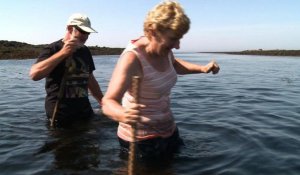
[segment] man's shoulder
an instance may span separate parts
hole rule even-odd
[[[89,50],[88,46],[84,45],[82,46],[78,49],[77,50],[78,52],[86,55],[86,54],[90,56],[92,56],[91,53],[90,48]]]
[[[79,48],[81,49],[86,50],[90,52],[90,50],[88,46],[84,45],[81,47]]]
[[[47,47],[53,48],[62,47],[63,45],[62,39],[55,41],[47,45]]]
[[[60,39],[45,46],[38,57],[40,60],[42,57],[42,60],[49,57],[53,54],[57,52],[62,48],[63,44],[62,40]]]

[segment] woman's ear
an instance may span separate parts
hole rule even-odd
[[[153,30],[148,30],[147,34],[147,38],[151,41],[151,40],[156,39],[156,40],[159,39],[159,35],[158,35],[157,31]]]
[[[157,32],[153,30],[149,30],[150,35],[153,37],[157,37]]]

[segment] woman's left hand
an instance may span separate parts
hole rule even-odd
[[[206,69],[206,73],[208,73],[212,72],[213,74],[217,74],[219,72],[220,68],[218,64],[213,60],[211,62],[206,65],[207,71]]]

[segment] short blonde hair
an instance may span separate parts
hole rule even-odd
[[[148,36],[150,31],[156,31],[160,33],[163,33],[168,31],[172,31],[177,37],[181,37],[186,33],[188,32],[190,25],[190,20],[184,12],[183,8],[181,6],[178,2],[170,1],[164,1],[156,6],[150,11],[149,11],[144,23],[144,32],[146,36]]]

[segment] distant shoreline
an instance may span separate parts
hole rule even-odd
[[[46,44],[37,45],[33,45],[21,42],[13,41],[0,40],[0,60],[7,60],[14,59],[18,60],[25,59],[30,59],[37,58],[40,53],[45,46],[46,48]],[[87,46],[90,50],[93,56],[94,55],[120,55],[124,49],[125,48],[113,48],[105,47],[91,46]]]
[[[13,41],[0,40],[0,60],[21,59],[30,59],[37,58],[42,49],[46,46],[46,44],[34,45],[21,42]],[[196,53],[207,53],[224,54],[245,55],[253,55],[274,56],[300,56],[300,50],[265,50],[259,49],[257,50],[249,50],[234,52],[193,52]],[[87,46],[90,50],[93,56],[94,55],[120,55],[124,49],[125,48],[113,48],[105,47],[91,46]]]
[[[236,52],[197,52],[200,53],[208,53],[225,54],[244,55],[254,55],[271,56],[300,56],[300,50],[264,50],[260,49],[258,50],[248,50]]]

